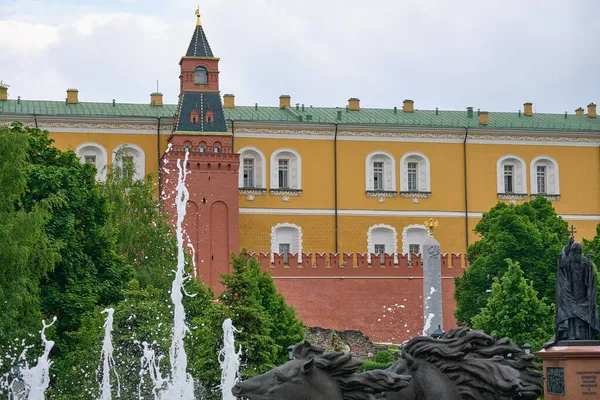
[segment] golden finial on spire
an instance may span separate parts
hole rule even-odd
[[[432,218],[428,219],[430,220],[425,221],[424,225],[429,231],[431,236],[433,236],[434,231],[437,229],[438,225],[438,221],[436,221]]]
[[[195,13],[195,14],[197,17],[197,26],[201,26],[200,14],[199,9],[199,5]]]

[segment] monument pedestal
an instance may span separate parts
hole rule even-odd
[[[581,344],[574,340],[568,343],[560,342],[554,346],[534,354],[543,360],[544,392],[544,400],[585,400],[600,399],[600,343],[596,341],[586,341]]]

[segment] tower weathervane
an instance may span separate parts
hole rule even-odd
[[[201,26],[200,14],[199,9],[199,5],[195,13],[195,14],[197,17],[197,26]]]

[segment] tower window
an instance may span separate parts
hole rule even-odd
[[[207,69],[203,67],[200,66],[195,68],[194,79],[194,83],[197,84],[207,84],[208,82],[208,76]]]
[[[204,153],[206,148],[204,145],[200,145],[202,146],[199,146],[198,150],[200,153]]]
[[[212,111],[208,110],[210,111],[206,111],[205,116],[205,117],[207,123],[212,123],[214,120],[214,115],[213,111]]]

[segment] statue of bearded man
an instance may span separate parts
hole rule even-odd
[[[587,257],[582,256],[581,244],[577,242],[571,237],[569,243],[562,249],[558,263],[556,287],[556,306],[555,341],[572,340],[595,340],[600,330],[600,325],[597,302],[597,282],[593,265]]]

